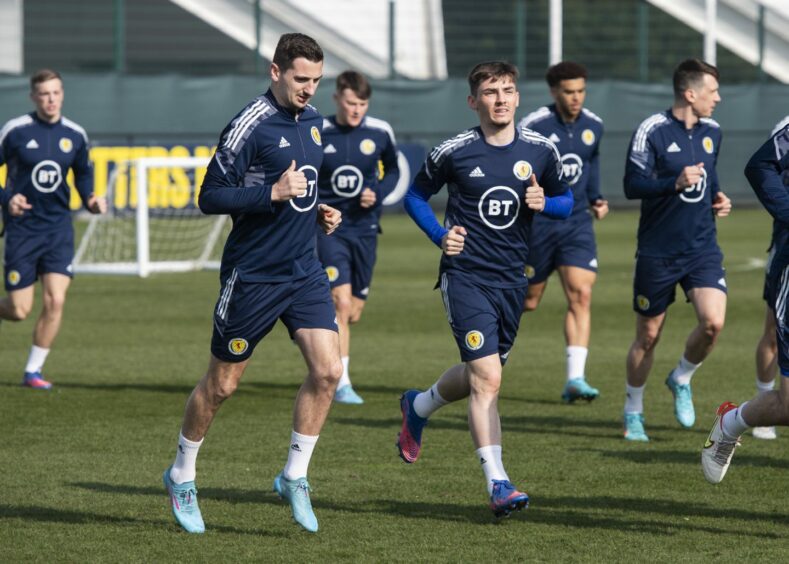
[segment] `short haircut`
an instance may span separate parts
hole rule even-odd
[[[40,69],[31,75],[30,80],[30,86],[31,92],[35,91],[37,85],[44,82],[55,79],[59,79],[62,83],[62,78],[60,74],[56,71],[49,69]]]
[[[281,36],[275,49],[272,62],[277,65],[280,71],[284,73],[291,67],[294,60],[301,57],[315,63],[323,61],[324,57],[323,51],[317,42],[309,36],[299,33],[288,33]]]
[[[562,80],[586,79],[588,75],[587,70],[583,65],[570,61],[563,61],[549,67],[546,73],[545,78],[550,88],[558,87]]]
[[[372,94],[372,88],[366,77],[361,73],[351,70],[346,70],[336,77],[336,92],[341,94],[344,89],[350,89],[360,100],[368,100]]]
[[[703,74],[709,74],[719,81],[719,73],[717,68],[699,59],[692,58],[682,61],[676,68],[673,75],[673,88],[675,97],[680,98],[687,89],[700,87],[703,79]]]
[[[490,61],[477,64],[470,72],[468,76],[468,81],[471,95],[476,96],[480,84],[488,79],[495,78],[509,77],[513,82],[517,81],[519,74],[517,67],[510,63],[503,61]]]

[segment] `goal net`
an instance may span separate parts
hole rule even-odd
[[[198,157],[148,157],[117,163],[110,175],[107,194],[108,212],[102,215],[92,215],[75,253],[74,270],[81,273],[128,274],[144,277],[156,272],[181,272],[205,269],[218,269],[223,245],[231,224],[227,216],[205,215],[198,209],[197,196],[209,159]]]

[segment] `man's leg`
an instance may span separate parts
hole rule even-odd
[[[636,314],[636,336],[629,350],[626,363],[626,400],[624,408],[625,439],[636,441],[648,441],[643,424],[643,395],[646,382],[654,360],[654,350],[659,340],[667,313],[664,312],[653,317]]]
[[[313,511],[309,495],[310,487],[307,481],[308,466],[322,427],[328,414],[336,388],[342,373],[342,364],[340,360],[338,335],[335,331],[324,329],[303,329],[296,330],[294,338],[303,355],[308,367],[308,374],[297,395],[294,408],[293,422],[288,459],[282,472],[275,477],[273,489],[281,497],[287,499],[290,503],[294,520],[308,531],[317,533],[318,523]]]
[[[765,393],[773,390],[777,373],[777,345],[775,315],[772,309],[768,305],[765,309],[764,330],[756,348],[756,370],[757,374],[756,385],[758,393]],[[754,437],[762,439],[775,439],[777,435],[775,426],[755,426],[752,431]]]
[[[596,272],[573,266],[559,266],[558,270],[567,300],[568,308],[565,318],[565,335],[567,347],[567,383],[562,397],[566,401],[570,402],[580,399],[593,400],[599,395],[599,391],[585,383],[585,369],[591,330],[591,304],[592,288],[596,279]]]
[[[339,403],[354,404],[363,404],[363,400],[354,390],[349,375],[350,347],[350,325],[358,321],[361,314],[361,310],[364,306],[364,301],[352,296],[352,285],[348,283],[332,288],[331,293],[335,308],[339,333],[339,339],[340,353],[343,369],[334,399]],[[361,302],[360,308],[357,302]]]
[[[698,323],[687,339],[684,353],[677,365],[667,377],[666,384],[674,396],[674,408],[676,420],[684,427],[691,428],[695,422],[695,411],[692,400],[691,383],[691,378],[702,362],[710,353],[724,325],[727,294],[716,288],[691,288],[687,294],[694,308],[697,317]]]
[[[12,321],[22,321],[26,319],[33,308],[35,287],[31,284],[30,286],[17,290],[10,291],[7,296],[0,299],[0,319]]]
[[[66,296],[71,280],[69,276],[57,273],[46,273],[41,276],[42,284],[42,309],[34,329],[32,346],[25,369],[25,382],[45,382],[41,374],[43,366],[61,326]]]
[[[195,484],[197,455],[204,438],[220,406],[236,389],[247,364],[248,360],[237,363],[225,362],[212,355],[207,372],[196,386],[187,401],[174,463],[164,472],[163,479],[165,487],[170,495],[173,514],[177,521],[188,533],[203,533],[205,528],[197,500],[197,490]]]
[[[535,283],[529,283],[526,298],[524,302],[524,312],[530,312],[536,310],[542,298],[547,284],[547,280]]]

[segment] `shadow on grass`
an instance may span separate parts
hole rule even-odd
[[[601,529],[671,536],[681,532],[694,532],[776,539],[783,538],[782,534],[767,532],[745,532],[738,524],[725,528],[695,523],[699,519],[734,519],[742,521],[760,521],[784,526],[789,524],[789,515],[760,512],[728,507],[724,511],[718,506],[701,505],[662,499],[620,498],[608,496],[588,497],[563,496],[533,499],[531,508],[513,519],[535,523],[584,529]],[[478,503],[468,504],[448,503],[437,500],[433,502],[419,502],[389,499],[368,499],[363,502],[346,504],[323,500],[319,496],[312,499],[315,509],[359,514],[382,515],[394,515],[412,519],[479,524],[498,523],[484,506]],[[201,498],[232,503],[253,503],[283,505],[273,492],[227,488],[201,489]],[[165,496],[161,488],[126,486],[92,482],[69,484],[75,487],[105,493]],[[78,520],[96,520],[94,515],[77,513]],[[128,521],[121,518],[110,518],[119,522]],[[0,518],[5,514],[0,506]],[[656,518],[648,519],[649,514]]]
[[[612,450],[588,448],[582,450],[599,454],[604,457],[621,459],[636,463],[651,464],[656,462],[688,464],[696,466],[700,465],[700,448],[683,451],[664,451],[652,449],[644,450]],[[734,458],[733,464],[737,466],[768,467],[783,469],[789,469],[789,460],[765,456],[742,453],[738,451]]]
[[[68,382],[56,384],[56,388],[73,389],[98,390],[112,392],[140,391],[158,393],[170,393],[188,396],[192,391],[199,380],[196,376],[194,384],[139,383],[129,382],[97,383],[80,383]],[[242,380],[234,395],[242,395],[253,393],[257,395],[259,389],[278,390],[284,390],[292,392],[294,396],[300,387],[300,383],[286,383],[246,382]],[[0,384],[0,386],[9,386],[12,384]]]
[[[41,506],[20,506],[0,504],[0,520],[7,519],[22,519],[29,521],[56,523],[78,525],[134,525],[153,526],[174,529],[172,530],[181,532],[173,520],[159,520],[143,519],[132,517],[123,517],[79,511],[58,509]],[[236,527],[220,526],[210,526],[211,531],[216,531],[226,533],[249,535],[288,538],[287,534],[256,529],[241,529]]]

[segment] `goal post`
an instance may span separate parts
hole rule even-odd
[[[108,214],[91,216],[75,253],[74,271],[80,273],[117,274],[137,275],[143,277],[155,272],[182,272],[206,269],[218,269],[222,245],[230,224],[227,216],[203,215],[197,205],[197,196],[209,159],[201,157],[146,157],[117,163],[109,178],[107,196]]]

